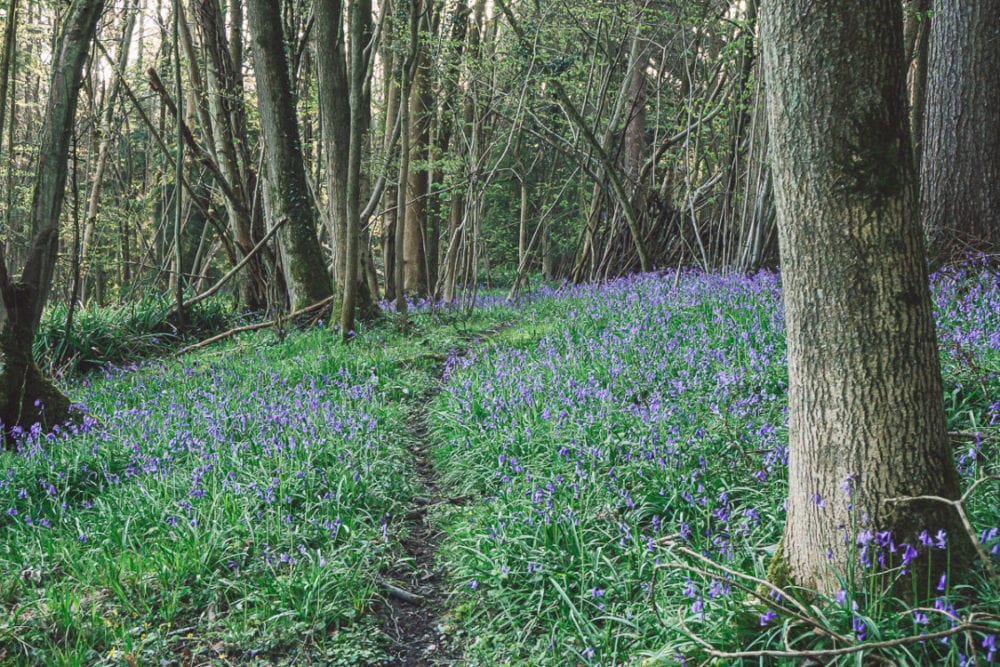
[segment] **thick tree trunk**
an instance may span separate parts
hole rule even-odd
[[[66,420],[70,403],[38,370],[31,351],[34,337],[51,284],[54,267],[58,252],[59,222],[67,176],[67,162],[83,68],[96,32],[96,25],[104,5],[103,0],[79,0],[69,8],[54,50],[50,91],[44,117],[39,158],[31,207],[33,239],[26,264],[19,282],[11,282],[4,259],[0,256],[0,295],[3,307],[0,313],[0,416],[5,434],[9,435],[15,427],[23,428],[39,422],[45,429]]]
[[[917,207],[906,107],[901,5],[897,0],[843,0],[837,3],[800,3],[793,0],[767,0],[762,27],[767,94],[788,341],[789,389],[789,501],[781,554],[771,566],[774,580],[830,592],[843,585],[836,577],[859,574],[857,537],[867,531],[890,531],[895,544],[907,543],[921,549],[918,533],[945,530],[950,540],[952,574],[959,574],[967,562],[969,542],[952,507],[935,501],[892,503],[890,499],[929,495],[953,499],[959,496],[959,480],[946,435],[940,370]],[[928,581],[924,555],[909,566],[917,581]],[[897,593],[911,592],[908,585],[898,585]],[[946,560],[938,557],[933,564],[940,569]]]
[[[921,210],[931,256],[935,261],[953,261],[973,253],[1000,253],[1000,124],[996,120],[1000,102],[1000,0],[964,0],[942,3],[931,20],[929,56],[921,170]]]
[[[253,42],[256,80],[262,134],[265,148],[268,183],[266,200],[272,224],[285,218],[289,221],[278,233],[289,300],[292,310],[300,310],[332,295],[332,286],[317,237],[311,197],[307,185],[295,108],[291,93],[287,63],[281,29],[280,5],[269,0],[249,0],[247,4],[249,24]]]

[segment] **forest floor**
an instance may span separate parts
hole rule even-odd
[[[936,611],[912,610],[859,586],[811,601],[808,633],[799,612],[752,595],[783,526],[787,456],[785,351],[779,280],[768,273],[751,278],[686,272],[679,277],[645,276],[539,294],[520,304],[415,313],[405,335],[390,316],[345,347],[328,327],[250,334],[186,357],[79,377],[66,390],[88,410],[82,421],[52,434],[27,432],[16,451],[0,452],[0,665],[229,665],[572,666],[701,664],[718,652],[768,651],[849,648],[844,659],[909,664],[987,664],[998,657],[1000,589],[981,567],[966,575],[978,598],[946,570],[931,583]],[[936,276],[934,286],[950,430],[965,434],[956,459],[966,485],[985,490],[1000,464],[1000,276],[971,272]],[[987,492],[976,490],[965,509],[991,559],[1000,551],[1000,509]],[[863,552],[868,561],[894,566],[900,552],[880,543]],[[948,642],[921,643],[919,633],[941,632]]]
[[[429,451],[433,446],[427,431],[427,404],[437,392],[429,391],[417,399],[407,419],[407,426],[414,442],[409,446],[413,476],[421,491],[404,509],[403,538],[400,545],[402,553],[382,579],[384,611],[383,630],[391,643],[389,662],[404,667],[424,667],[453,664],[461,653],[446,632],[449,594],[446,573],[436,557],[437,547],[443,536],[442,531],[428,523],[429,506],[453,500],[442,497],[436,471],[429,459]]]

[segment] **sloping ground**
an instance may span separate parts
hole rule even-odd
[[[453,621],[466,636],[465,664],[597,665],[701,663],[711,650],[695,639],[732,652],[766,649],[846,647],[827,638],[839,634],[859,654],[898,664],[961,664],[974,650],[993,657],[990,628],[1000,629],[1000,618],[991,615],[981,634],[957,635],[928,654],[918,636],[898,646],[864,648],[863,641],[898,639],[921,632],[950,631],[956,614],[996,612],[1000,591],[982,572],[972,575],[980,600],[957,613],[962,591],[941,583],[938,615],[897,609],[879,594],[846,584],[841,596],[820,602],[813,626],[756,602],[748,575],[761,577],[780,535],[786,489],[785,362],[780,286],[772,274],[750,278],[689,273],[674,279],[649,276],[568,291],[558,302],[540,303],[524,317],[539,329],[537,335],[486,349],[449,369],[450,382],[432,409],[432,432],[441,443],[436,456],[441,476],[456,491],[476,498],[469,506],[438,513],[449,539],[440,547],[457,591]],[[936,277],[952,428],[967,433],[957,457],[968,482],[1000,472],[997,431],[1000,414],[1000,281],[991,273]],[[997,552],[1000,512],[991,498],[984,486],[969,503],[987,549]],[[901,558],[888,542],[859,547],[859,558],[896,566]]]
[[[408,405],[432,385],[435,372],[453,348],[463,347],[474,334],[510,316],[510,309],[492,308],[470,318],[447,312],[414,317],[410,335],[403,337],[389,324],[364,334],[346,348],[334,332],[319,327],[281,340],[268,332],[187,360],[110,371],[71,387],[72,396],[89,409],[81,424],[53,434],[25,433],[16,452],[0,452],[0,664],[369,664],[394,660],[393,647],[382,624],[383,577],[405,556],[409,502],[424,493],[409,447],[419,441],[408,425]]]
[[[943,585],[936,612],[902,613],[872,592],[848,588],[834,599],[819,601],[819,631],[756,603],[742,588],[746,575],[760,574],[780,532],[784,491],[784,353],[778,280],[769,274],[750,278],[683,273],[538,294],[518,315],[519,325],[479,341],[515,312],[496,302],[470,316],[448,311],[418,315],[407,338],[388,325],[364,333],[348,348],[321,327],[280,340],[265,332],[184,361],[109,372],[70,389],[90,411],[81,424],[54,434],[26,433],[17,452],[0,452],[0,664],[187,665],[592,665],[701,663],[709,652],[691,634],[719,649],[743,650],[830,645],[823,632],[882,642],[917,632],[947,631],[953,615],[979,611],[980,628],[935,645],[934,665],[993,660],[1000,590],[974,572],[979,607],[961,607],[962,591]],[[997,474],[1000,401],[1000,279],[979,269],[935,278],[951,427],[961,435],[957,457],[968,482]],[[983,485],[968,506],[987,550],[997,551],[1000,512]],[[930,664],[919,643],[863,650],[901,664]]]

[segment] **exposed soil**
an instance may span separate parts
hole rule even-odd
[[[431,446],[427,432],[427,408],[439,387],[418,398],[406,423],[415,443],[410,447],[415,477],[424,495],[415,498],[405,515],[404,526],[406,537],[402,542],[403,554],[380,581],[385,602],[383,629],[391,640],[389,664],[405,667],[425,667],[457,664],[459,652],[443,633],[442,618],[447,606],[447,595],[444,573],[435,560],[436,546],[442,534],[427,523],[427,511],[431,505],[448,501],[440,499],[436,472],[429,459]]]
[[[423,495],[415,497],[405,511],[403,526],[406,536],[402,541],[402,553],[391,568],[380,579],[383,603],[378,610],[383,631],[389,639],[388,659],[382,663],[404,667],[443,667],[463,664],[459,635],[448,631],[446,615],[449,606],[447,577],[436,558],[437,546],[444,534],[429,523],[428,512],[435,504],[463,504],[468,498],[452,496],[439,487],[438,475],[431,461],[433,445],[428,432],[429,406],[443,387],[441,380],[444,368],[440,367],[433,372],[436,380],[433,386],[413,401],[406,423],[407,430],[412,439],[410,450],[414,480]],[[460,354],[467,354],[479,344],[510,325],[506,323],[495,329],[480,333]]]

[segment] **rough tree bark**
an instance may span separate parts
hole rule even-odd
[[[332,295],[332,286],[318,242],[311,197],[308,189],[300,142],[296,111],[291,94],[288,68],[281,27],[280,4],[266,0],[248,0],[247,6],[250,31],[252,40],[261,128],[265,148],[268,182],[266,203],[273,224],[286,217],[288,221],[278,235],[291,310],[300,310]]]
[[[344,269],[346,241],[345,232],[347,177],[351,127],[345,35],[343,29],[345,7],[343,0],[313,0],[314,25],[316,44],[316,64],[319,99],[319,112],[328,190],[330,235],[333,249],[333,275],[336,282],[341,285]]]
[[[1000,253],[1000,124],[996,120],[1000,98],[1000,0],[964,0],[941,3],[931,20],[921,171],[921,209],[931,257],[936,262],[948,262],[975,253]]]
[[[801,3],[794,0],[769,0],[763,4],[762,38],[767,94],[788,342],[789,390],[789,510],[781,547],[769,574],[778,582],[831,592],[841,585],[836,576],[858,574],[856,536],[865,530],[890,531],[896,544],[908,543],[920,549],[919,532],[945,530],[951,542],[951,573],[959,573],[968,561],[970,544],[952,507],[941,502],[887,502],[894,498],[933,495],[951,499],[959,497],[959,479],[946,436],[940,369],[917,208],[916,185],[907,120],[901,5],[897,0],[845,0],[835,3]],[[910,564],[912,576],[927,577],[927,557]],[[904,578],[897,585],[897,593],[911,592]]]
[[[67,10],[54,51],[49,98],[46,105],[31,210],[33,239],[20,281],[11,281],[4,258],[0,254],[0,295],[3,307],[0,311],[0,417],[6,437],[16,427],[23,428],[38,423],[47,428],[66,420],[71,402],[39,370],[34,360],[32,345],[49,290],[58,253],[59,222],[67,176],[67,164],[82,73],[96,32],[96,24],[104,6],[104,0],[77,0]]]

